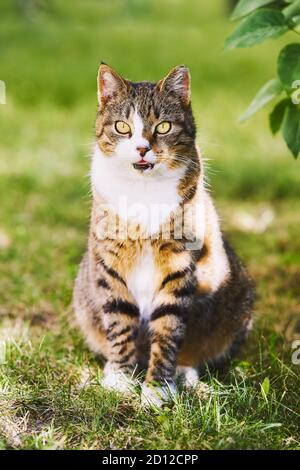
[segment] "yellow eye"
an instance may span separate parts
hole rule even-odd
[[[126,134],[130,133],[131,130],[129,125],[126,122],[122,121],[117,121],[115,124],[115,128],[118,133],[122,134]]]
[[[156,126],[156,132],[159,134],[164,134],[168,133],[171,129],[171,123],[167,121],[164,121],[162,122]]]

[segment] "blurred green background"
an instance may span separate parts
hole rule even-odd
[[[292,39],[290,35],[247,50],[223,51],[224,40],[234,26],[229,20],[229,0],[0,0],[0,79],[6,83],[6,104],[0,104],[0,339],[10,344],[0,375],[0,385],[7,395],[1,405],[6,410],[4,427],[0,425],[0,446],[36,448],[58,447],[101,448],[109,445],[130,447],[165,448],[297,447],[297,409],[299,385],[287,386],[299,373],[291,373],[291,340],[300,337],[299,297],[300,293],[300,183],[299,162],[293,159],[280,136],[272,137],[268,129],[268,112],[263,110],[242,126],[236,121],[261,85],[274,76],[278,50]],[[247,264],[257,284],[256,328],[244,351],[245,361],[233,372],[235,385],[217,413],[219,395],[205,410],[193,405],[169,416],[170,432],[163,420],[152,423],[150,432],[149,417],[104,398],[99,387],[82,395],[72,384],[90,367],[96,375],[97,368],[93,357],[69,322],[69,307],[74,279],[86,242],[90,208],[89,161],[97,103],[96,92],[97,69],[102,60],[132,80],[159,80],[177,63],[190,67],[192,79],[192,102],[198,129],[198,141],[207,160],[207,178],[219,209],[222,222],[232,243]],[[271,381],[270,402],[260,392],[260,384],[266,374]],[[15,441],[10,432],[23,416],[27,417]],[[102,440],[89,431],[102,428]],[[245,381],[248,373],[249,382],[238,385],[241,377]],[[113,406],[116,411],[111,419],[110,410]],[[130,420],[136,415],[137,426]]]

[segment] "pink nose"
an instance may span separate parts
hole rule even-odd
[[[142,158],[145,156],[148,151],[150,151],[151,147],[150,146],[146,146],[144,147],[138,147],[136,148]]]

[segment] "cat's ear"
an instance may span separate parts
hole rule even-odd
[[[99,105],[102,106],[106,104],[109,100],[121,92],[125,91],[127,89],[126,80],[121,77],[118,73],[106,64],[102,63],[99,68],[98,75],[97,83],[98,89],[98,97]]]
[[[157,85],[159,90],[172,91],[176,93],[180,98],[185,105],[189,105],[191,96],[190,81],[191,83],[189,69],[183,65],[179,65],[172,69],[163,80],[159,81]]]

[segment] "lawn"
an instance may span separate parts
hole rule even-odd
[[[204,2],[197,1],[79,0],[0,0],[0,79],[6,82],[6,103],[0,109],[0,449],[263,449],[300,449],[299,428],[299,365],[292,365],[292,342],[300,336],[300,181],[299,162],[294,161],[280,137],[270,137],[266,112],[262,111],[246,124],[237,124],[237,120],[258,88],[274,75],[278,48],[290,39],[271,41],[252,49],[223,53],[223,41],[232,28],[224,1]],[[73,282],[86,242],[91,198],[89,188],[89,158],[96,107],[96,72],[101,59],[133,80],[158,80],[174,65],[184,63],[191,68],[194,112],[198,127],[198,141],[207,160],[207,176],[228,238],[246,263],[257,285],[257,298],[254,329],[246,345],[227,370],[206,374],[202,380],[208,385],[191,392],[182,391],[174,406],[158,412],[143,410],[138,394],[128,400],[101,388],[102,367],[87,348],[74,322],[70,306]]]

